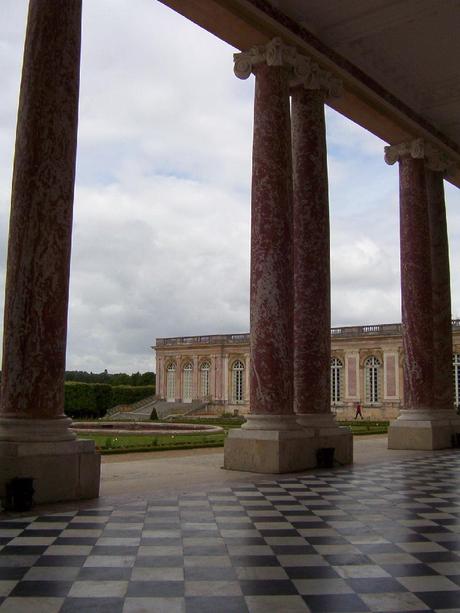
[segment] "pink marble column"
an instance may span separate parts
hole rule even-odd
[[[403,378],[404,386],[405,409],[429,410],[434,408],[433,327],[433,313],[430,234],[424,160],[407,155],[402,155],[399,160],[400,198],[400,246],[401,268],[402,332],[404,358]]]
[[[63,414],[68,295],[78,113],[81,14],[81,0],[30,0],[18,116],[9,239],[4,324],[1,417],[1,439],[9,438],[5,432],[14,421],[23,420],[22,426],[26,428],[26,421],[48,420],[47,430],[53,439],[52,432],[62,426],[62,434],[56,435],[59,440],[74,437],[67,429],[67,422]],[[46,438],[46,432],[41,432],[40,439]],[[32,440],[35,426],[30,427]]]
[[[252,185],[250,319],[251,348],[250,359],[250,399],[251,413],[267,415],[293,414],[293,375],[292,370],[293,322],[292,253],[291,249],[292,233],[292,192],[289,87],[289,75],[285,66],[272,66],[262,63],[253,68],[256,78],[255,93]]]
[[[449,252],[443,180],[443,172],[427,169],[425,175],[427,194],[430,230],[431,256],[432,287],[434,338],[434,385],[435,409],[452,410],[454,401],[452,379],[452,356],[453,352],[452,341],[450,280]]]
[[[324,92],[320,89],[309,90],[300,85],[292,89],[292,133],[294,202],[293,211],[294,226],[293,233],[294,267],[294,408],[297,413],[330,413],[330,323],[330,253],[328,187],[324,106]]]

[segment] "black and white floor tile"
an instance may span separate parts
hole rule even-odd
[[[146,498],[145,502],[29,517],[13,517],[0,521],[0,613],[69,613],[73,612],[150,613],[311,612],[315,613],[402,612],[460,612],[460,452],[448,451],[420,459],[384,463],[378,466],[317,471],[290,478],[239,485],[167,499]]]

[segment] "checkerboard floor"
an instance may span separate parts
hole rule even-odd
[[[425,458],[385,463],[372,467],[316,471],[299,476],[239,485],[165,499],[147,497],[145,502],[28,517],[16,517],[0,521],[0,613],[143,612],[173,613],[308,612],[312,613],[439,611],[446,613],[460,612],[460,452],[447,450]]]

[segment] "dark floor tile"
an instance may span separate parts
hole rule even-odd
[[[0,580],[18,580],[22,578],[29,569],[29,567],[0,567]]]
[[[225,542],[227,546],[242,545],[265,545],[266,541],[261,537],[223,537]]]
[[[415,557],[422,562],[428,564],[438,562],[448,562],[452,561],[460,563],[460,558],[455,552],[449,551],[441,552],[424,552],[410,553]]]
[[[185,580],[192,581],[229,581],[238,579],[234,567],[185,567],[184,572]]]
[[[363,554],[380,553],[404,553],[404,550],[392,543],[380,543],[376,544],[361,544],[355,545]]]
[[[0,551],[0,556],[19,556],[23,555],[26,556],[37,555],[41,555],[48,547],[48,545],[42,546],[36,546],[38,545],[30,546],[20,546],[6,545]],[[1,565],[1,558],[0,560],[0,567]]]
[[[9,595],[11,597],[61,597],[67,595],[72,585],[72,581],[22,581],[17,584]]]
[[[212,556],[227,555],[227,547],[223,544],[216,544],[218,545],[194,546],[184,546],[183,551],[184,555],[189,556]]]
[[[356,593],[370,593],[401,592],[408,591],[396,579],[390,578],[360,578],[358,579],[347,579],[346,581]]]
[[[370,610],[364,602],[356,594],[339,594],[335,595],[313,595],[303,596],[304,601],[313,613],[327,613],[366,612]]]
[[[264,595],[298,595],[298,592],[293,583],[289,580],[240,580],[240,586],[245,596]]]
[[[91,555],[99,555],[118,556],[137,555],[139,547],[137,546],[121,546],[95,545],[91,551]]]
[[[284,569],[288,575],[291,579],[310,578],[340,578],[339,574],[330,566],[300,566],[298,567],[288,567]]]
[[[48,566],[53,567],[60,566],[81,567],[87,559],[86,556],[67,556],[63,555],[57,556],[50,555],[40,557],[35,564],[35,566]]]
[[[44,516],[40,516],[35,519],[34,523],[35,523],[39,522],[44,524],[49,523],[69,523],[73,517],[74,516],[60,515],[46,515]],[[2,529],[4,527],[3,523],[2,525]]]
[[[30,529],[25,531],[20,534],[21,537],[57,537],[61,534],[62,530],[49,529],[43,528],[45,529]]]
[[[58,613],[122,613],[124,604],[124,599],[122,598],[72,598],[71,597],[65,599],[64,603]]]
[[[132,568],[118,567],[82,567],[78,575],[77,581],[117,581],[130,580],[132,571]]]
[[[89,530],[96,529],[98,530],[103,529],[105,524],[89,522],[73,522],[68,525],[69,530],[70,529],[75,530]]]
[[[274,556],[266,555],[268,556],[261,556],[256,555],[252,556],[234,556],[230,557],[233,567],[243,566],[241,567],[271,566],[279,566],[278,559]]]
[[[381,568],[394,577],[421,576],[437,575],[438,573],[428,566],[422,563],[420,564],[400,564],[382,565]]]
[[[456,610],[460,608],[460,589],[457,591],[448,591],[426,592],[420,592],[414,593],[418,598],[432,609],[438,610],[447,609],[452,609]]]
[[[151,567],[184,567],[184,561],[182,556],[138,556],[135,561],[134,566],[137,567],[142,567],[146,568]]]
[[[329,564],[333,566],[352,565],[364,565],[373,563],[367,556],[358,554],[350,554],[346,553],[344,554],[340,554],[326,555],[322,556],[327,560]]]
[[[460,554],[460,540],[456,540],[458,541],[444,541],[440,543],[439,544],[446,549],[453,552],[459,552]]]
[[[309,536],[307,541],[313,545],[332,545],[349,544],[349,542],[344,538],[340,536],[335,537],[315,536]]]
[[[98,538],[88,537],[59,537],[54,541],[53,545],[89,545],[93,546],[97,542]]]
[[[128,586],[127,597],[184,597],[184,582],[180,581],[131,581]]]
[[[271,530],[267,529],[263,529],[263,527],[259,527],[258,529],[261,535],[265,537],[298,537],[299,533],[294,529],[286,528],[288,529],[278,529],[280,530],[275,529]]]
[[[186,613],[216,613],[217,610],[220,613],[248,613],[248,609],[243,597],[227,597],[188,597],[185,599]]]
[[[317,551],[312,546],[306,545],[271,545],[271,548],[276,555],[316,555]]]
[[[182,538],[161,538],[141,537],[140,542],[141,545],[166,546],[182,546]]]

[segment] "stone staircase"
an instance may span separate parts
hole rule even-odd
[[[112,421],[146,421],[150,419],[153,409],[155,409],[158,418],[163,419],[174,416],[181,415],[190,415],[194,413],[203,411],[206,407],[207,403],[195,400],[190,403],[174,402],[168,402],[164,400],[160,400],[157,396],[151,396],[129,406],[119,407],[115,407],[104,419]]]

